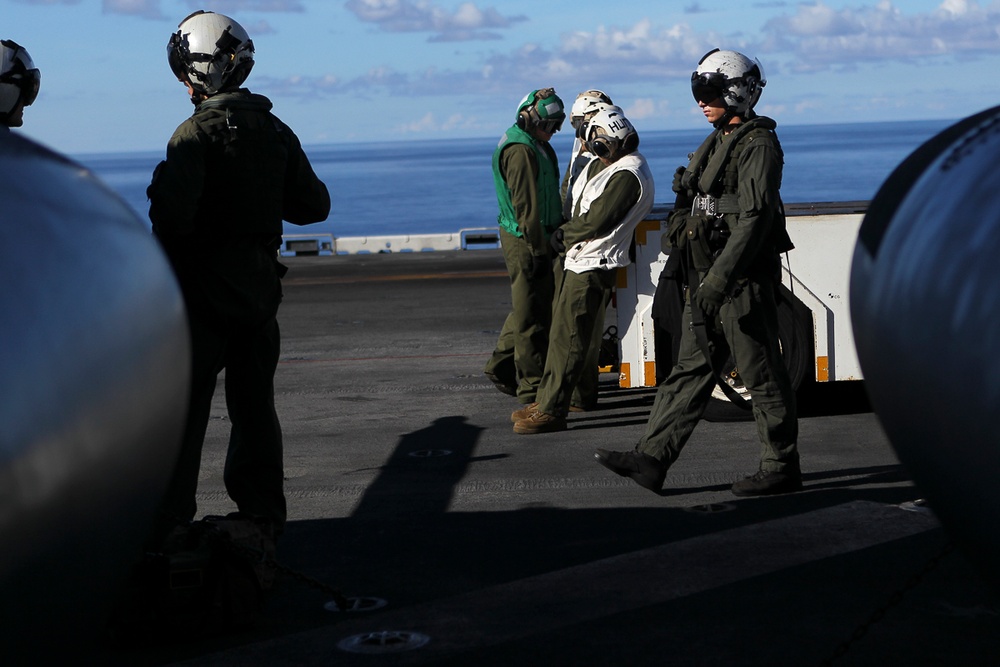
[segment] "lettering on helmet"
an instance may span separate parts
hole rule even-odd
[[[623,119],[613,119],[608,125],[609,129],[613,131],[626,130],[624,131],[630,130],[628,122]]]

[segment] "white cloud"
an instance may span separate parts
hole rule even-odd
[[[418,119],[398,126],[394,128],[396,132],[415,133],[424,133],[434,131],[439,129],[432,113],[428,112],[422,117]]]
[[[314,77],[294,86],[288,81],[270,82],[271,87],[290,94],[323,98],[344,95],[406,97],[461,94],[485,98],[513,99],[531,89],[552,85],[568,101],[576,92],[594,87],[609,91],[619,102],[629,102],[625,112],[636,119],[676,116],[684,107],[669,108],[658,96],[670,97],[686,86],[693,64],[712,47],[733,48],[761,58],[770,77],[778,81],[786,74],[824,70],[848,73],[863,63],[892,60],[921,64],[931,59],[972,50],[990,53],[1000,52],[1000,1],[985,9],[973,0],[944,0],[935,11],[906,14],[887,0],[865,6],[832,8],[821,1],[788,5],[788,12],[768,21],[759,32],[750,27],[737,37],[698,29],[684,22],[661,26],[646,18],[624,26],[600,25],[589,31],[564,32],[555,43],[523,43],[510,52],[493,52],[465,69],[430,68],[420,72],[386,66],[352,79]],[[456,31],[485,26],[487,13],[469,3],[450,13],[428,3],[409,0],[349,0],[355,12],[387,30],[422,27]],[[766,102],[778,103],[774,96],[769,87]]]
[[[429,41],[441,42],[501,39],[500,35],[492,30],[510,28],[513,24],[527,20],[524,16],[505,17],[492,7],[481,9],[471,2],[463,2],[453,13],[426,1],[398,0],[348,0],[344,6],[362,21],[375,24],[385,32],[422,32],[433,33]]]
[[[975,3],[968,0],[944,0],[939,8],[945,12],[956,15],[960,15],[968,13],[970,9],[970,5],[975,5]]]
[[[141,17],[151,19],[163,19],[164,15],[160,8],[160,0],[102,0],[102,12],[106,14],[121,14]]]
[[[232,15],[242,11],[249,11],[287,13],[296,13],[305,11],[301,0],[185,0],[190,11],[201,9]],[[102,0],[102,12],[106,14],[119,14],[151,19],[164,19],[165,15],[161,8],[161,0]],[[55,0],[34,0],[34,4],[52,4]],[[77,0],[61,0],[66,4],[73,4]]]
[[[625,114],[630,120],[634,121],[649,118],[654,118],[667,115],[670,110],[670,105],[668,101],[663,99],[639,98],[634,100],[624,108]]]
[[[243,11],[250,11],[284,13],[297,13],[306,11],[301,0],[187,0],[187,4],[192,10],[203,9],[230,15]]]
[[[766,51],[791,53],[800,71],[835,66],[841,67],[862,61],[906,60],[969,52],[1000,52],[1000,11],[992,7],[983,8],[974,0],[944,0],[937,10],[930,13],[905,14],[888,0],[881,0],[874,6],[847,7],[836,10],[820,2],[798,5],[794,14],[771,19],[762,29],[768,37]]]

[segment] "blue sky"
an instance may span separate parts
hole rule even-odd
[[[250,33],[256,47],[256,64],[246,86],[273,99],[276,114],[291,125],[306,146],[349,141],[438,139],[497,136],[511,123],[517,103],[531,89],[552,85],[569,105],[581,90],[594,87],[607,91],[640,130],[687,129],[706,126],[690,95],[689,76],[698,59],[713,46],[735,49],[759,58],[769,81],[757,110],[784,125],[919,119],[958,119],[1000,102],[1000,0],[755,1],[685,0],[679,2],[471,0],[0,0],[0,37],[22,43],[43,73],[41,91],[35,104],[27,109],[22,133],[67,154],[162,149],[173,130],[193,109],[182,86],[173,79],[166,61],[166,43],[179,22],[194,9],[208,9],[234,16]]]

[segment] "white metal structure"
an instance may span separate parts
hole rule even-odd
[[[796,248],[782,257],[782,283],[794,299],[783,305],[782,342],[786,363],[793,364],[789,357],[798,357],[802,368],[790,369],[795,385],[807,379],[823,382],[861,379],[849,314],[848,289],[854,247],[866,202],[829,204],[791,205],[786,210],[789,234]],[[658,278],[668,256],[663,249],[668,209],[658,209],[637,229],[635,237],[635,263],[620,270],[614,302],[620,347],[620,387],[654,386],[656,382],[656,350],[652,314],[652,302]]]

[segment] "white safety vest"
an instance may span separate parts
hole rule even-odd
[[[580,242],[567,249],[564,264],[565,269],[578,273],[599,269],[604,270],[627,266],[630,262],[629,251],[635,227],[651,212],[654,201],[654,184],[652,175],[645,158],[639,152],[634,152],[619,159],[589,180],[578,178],[573,189],[574,213],[581,214],[587,212],[595,200],[599,198],[613,175],[622,171],[629,171],[638,179],[641,189],[639,199],[614,229],[604,236]]]
[[[569,178],[567,190],[563,205],[563,215],[566,220],[570,220],[573,214],[574,196],[574,186],[578,178],[590,161],[595,155],[586,150],[581,140],[575,136],[571,156],[568,168],[569,172]]]

